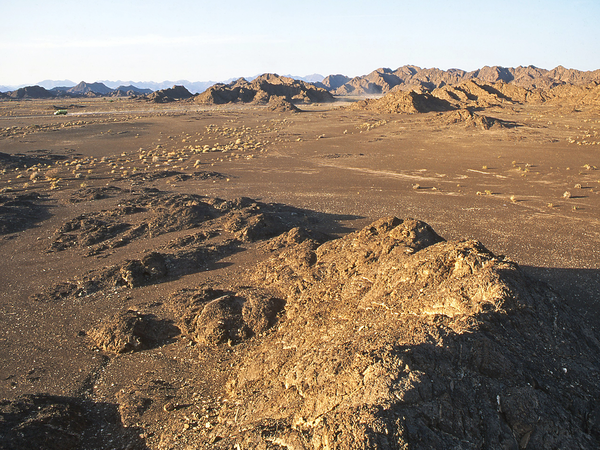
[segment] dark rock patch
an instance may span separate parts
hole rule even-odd
[[[24,169],[38,165],[42,166],[43,165],[53,164],[57,161],[61,161],[68,158],[66,156],[60,155],[54,155],[46,150],[39,150],[28,154],[20,154],[12,155],[0,152],[0,170],[13,170],[17,168]]]
[[[30,299],[41,302],[56,302],[68,299],[83,299],[108,289],[134,288],[163,281],[168,275],[167,259],[163,254],[156,252],[150,252],[140,260],[127,260],[118,265],[112,265],[102,269],[91,271],[73,280],[58,283],[45,289],[41,292],[31,295]]]
[[[44,202],[48,196],[36,193],[18,193],[6,192],[0,195],[0,236],[25,230],[50,217],[47,205]]]
[[[300,112],[301,110],[290,101],[285,98],[286,97],[280,96],[271,96],[267,104],[269,110],[276,112]]]
[[[109,186],[107,187],[100,187],[84,188],[80,189],[75,192],[68,198],[71,203],[77,203],[104,199],[116,196],[123,190],[115,186]]]
[[[88,449],[107,450],[113,448],[128,448],[134,450],[146,448],[135,426],[123,428],[116,405],[105,403],[96,403],[75,398],[42,394],[22,396],[12,401],[0,399],[0,449],[21,450],[40,449],[49,450]]]

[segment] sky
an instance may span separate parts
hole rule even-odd
[[[474,70],[490,64],[511,67],[532,65],[550,70],[558,65],[581,70],[600,70],[600,0],[504,0],[500,1],[470,0],[391,1],[371,0],[281,0],[277,1],[199,0],[115,0],[57,0],[0,0],[0,86],[34,84],[46,79],[95,82],[101,80],[156,81],[174,80],[217,81],[269,72],[302,76],[315,73],[354,76],[366,74],[380,67],[396,68],[408,64],[429,68]]]

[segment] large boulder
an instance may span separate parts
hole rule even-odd
[[[294,449],[565,448],[597,448],[600,443],[600,409],[597,405],[600,388],[596,375],[600,368],[600,343],[577,315],[545,285],[527,277],[515,263],[493,254],[475,240],[445,242],[426,223],[387,217],[357,232],[321,245],[307,240],[284,247],[254,271],[254,282],[286,298],[285,318],[274,332],[263,338],[245,355],[228,383],[230,399],[221,412],[215,434],[224,437],[215,448],[230,448],[235,443],[246,448],[271,448],[267,442]]]

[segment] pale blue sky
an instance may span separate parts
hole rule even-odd
[[[297,75],[342,73],[351,76],[365,74],[379,67],[395,68],[407,64],[445,69],[452,67],[471,70],[487,65],[517,66],[530,64],[550,69],[558,65],[583,70],[600,69],[600,0],[563,1],[553,0],[509,0],[488,2],[483,0],[383,1],[377,0],[231,1],[83,0],[0,0],[0,86],[33,83],[46,79],[70,79],[76,82],[106,80],[162,81],[167,80],[213,81],[268,72]]]

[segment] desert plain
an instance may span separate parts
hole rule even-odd
[[[299,113],[252,104],[205,105],[183,100],[161,104],[127,98],[0,101],[0,376],[4,440],[0,448],[23,448],[36,439],[48,448],[543,448],[544,442],[593,448],[600,438],[600,412],[590,401],[598,391],[598,326],[600,319],[600,120],[598,105],[496,103],[476,110],[489,124],[446,110],[409,114],[370,109],[347,97],[331,102],[301,104]],[[400,315],[371,289],[384,274],[369,262],[372,254],[382,259],[392,250],[375,250],[374,235],[389,235],[405,226],[402,263],[405,268],[431,247],[453,243],[447,250],[475,259],[469,273],[495,269],[480,285],[503,284],[507,299],[548,298],[559,305],[557,340],[544,342],[541,348],[581,345],[576,351],[542,354],[534,344],[509,345],[521,338],[540,341],[536,328],[552,329],[552,320],[533,315],[523,322],[496,300],[489,300],[504,319],[485,319],[486,308],[439,305]],[[494,351],[470,347],[459,336],[487,335]],[[443,278],[440,298],[470,291],[473,286],[463,280],[460,289]],[[414,283],[424,282],[411,298],[435,288],[419,264]],[[453,354],[430,368],[419,351],[446,352]],[[444,274],[459,266],[456,258],[439,266]],[[490,405],[469,409],[469,394]],[[67,102],[68,115],[54,116],[55,106]],[[546,382],[527,361],[553,374]],[[350,265],[349,247],[363,255]],[[430,261],[446,261],[444,252],[432,254]],[[587,341],[570,344],[581,330]],[[364,302],[353,306],[342,300],[352,297]],[[306,274],[321,263],[320,273]],[[376,300],[365,308],[368,294]]]

